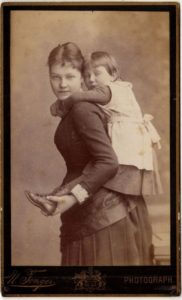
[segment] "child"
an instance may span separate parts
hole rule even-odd
[[[157,143],[160,149],[160,137],[150,121],[154,118],[150,115],[143,115],[132,90],[132,84],[121,80],[119,76],[117,65],[113,57],[106,52],[93,52],[85,64],[84,80],[86,85],[89,90],[75,93],[70,97],[63,101],[57,100],[51,107],[51,111],[52,115],[63,116],[66,111],[70,109],[74,103],[81,101],[86,101],[98,104],[106,114],[108,123],[108,133],[110,137],[113,148],[118,158],[120,164],[136,166],[138,169],[153,170],[153,163],[152,144]]]
[[[108,134],[111,140],[112,146],[117,156],[119,164],[124,165],[129,165],[134,166],[141,170],[154,170],[153,151],[153,144],[157,143],[160,149],[160,138],[156,130],[150,121],[154,118],[150,115],[146,115],[142,116],[142,113],[138,103],[132,90],[132,84],[121,80],[119,76],[118,68],[114,58],[106,52],[94,52],[85,63],[84,78],[88,91],[82,91],[74,93],[73,95],[65,100],[57,100],[51,107],[51,115],[63,117],[73,104],[82,101],[87,101],[99,105],[106,115],[108,124]],[[28,193],[27,196],[32,203],[42,209],[43,213],[47,215],[53,215],[57,207],[56,203],[49,200],[49,196],[40,198],[41,197],[36,198],[36,194]]]

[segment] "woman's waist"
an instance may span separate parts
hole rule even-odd
[[[130,196],[114,192],[103,188],[99,190],[99,192],[94,195],[92,199],[88,200],[88,202],[83,205],[77,205],[71,210],[65,213],[61,216],[62,222],[61,232],[62,238],[71,239],[79,239],[84,236],[89,235],[96,231],[100,230],[126,217],[129,212],[135,208],[137,204],[137,200],[141,198],[136,196]]]
[[[90,223],[90,217],[96,219],[100,222],[102,216],[108,215],[109,219],[109,211],[114,209],[115,213],[114,214],[117,219],[122,218],[126,216],[126,212],[129,211],[137,205],[135,201],[139,196],[127,195],[110,190],[103,187],[91,197],[81,205],[77,204],[67,211],[62,215],[62,222],[65,223],[70,222],[75,223],[79,222],[80,223]]]

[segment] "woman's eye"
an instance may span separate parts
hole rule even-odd
[[[69,75],[65,78],[70,79],[74,79],[76,77],[72,75]]]
[[[52,78],[50,79],[55,80],[59,80],[59,77],[54,75],[50,77]]]

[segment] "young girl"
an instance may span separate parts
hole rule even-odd
[[[91,54],[89,58],[85,61],[84,72],[84,80],[86,85],[89,90],[77,92],[73,93],[70,97],[65,100],[57,100],[51,107],[51,115],[63,117],[72,107],[77,102],[85,101],[97,104],[105,112],[107,119],[108,134],[110,138],[112,146],[117,156],[120,165],[128,165],[136,167],[140,170],[154,171],[154,165],[153,144],[157,144],[160,149],[160,137],[151,122],[153,118],[151,115],[146,115],[142,116],[142,112],[133,92],[131,83],[120,79],[118,68],[114,58],[106,52],[97,51]],[[57,207],[56,199],[59,200],[56,195],[54,203],[49,200],[53,200],[52,196],[42,197],[42,203],[39,196],[37,201],[37,197],[32,193],[28,195],[33,204],[36,205],[43,210],[45,214],[53,215]],[[64,195],[64,190],[60,193]]]
[[[119,76],[118,68],[114,58],[106,52],[99,51],[91,54],[90,58],[86,61],[85,66],[84,78],[86,85],[89,90],[75,93],[70,97],[64,101],[56,101],[51,107],[51,111],[52,115],[63,116],[65,112],[69,110],[75,102],[86,101],[98,104],[103,109],[107,116],[108,128],[108,133],[110,137],[113,148],[114,149],[120,164],[136,166],[138,169],[153,170],[153,153],[152,148],[153,144],[157,143],[160,149],[160,137],[151,122],[153,118],[151,115],[146,115],[142,116],[142,113],[138,103],[132,90],[132,84],[129,82],[122,81]]]

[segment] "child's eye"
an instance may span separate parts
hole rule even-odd
[[[98,76],[102,73],[99,72],[95,72],[95,76]]]
[[[90,77],[91,75],[91,73],[89,72],[85,72],[84,75],[86,77]]]
[[[85,74],[87,75],[84,75],[85,80],[86,79],[90,79],[90,75],[89,74]]]

